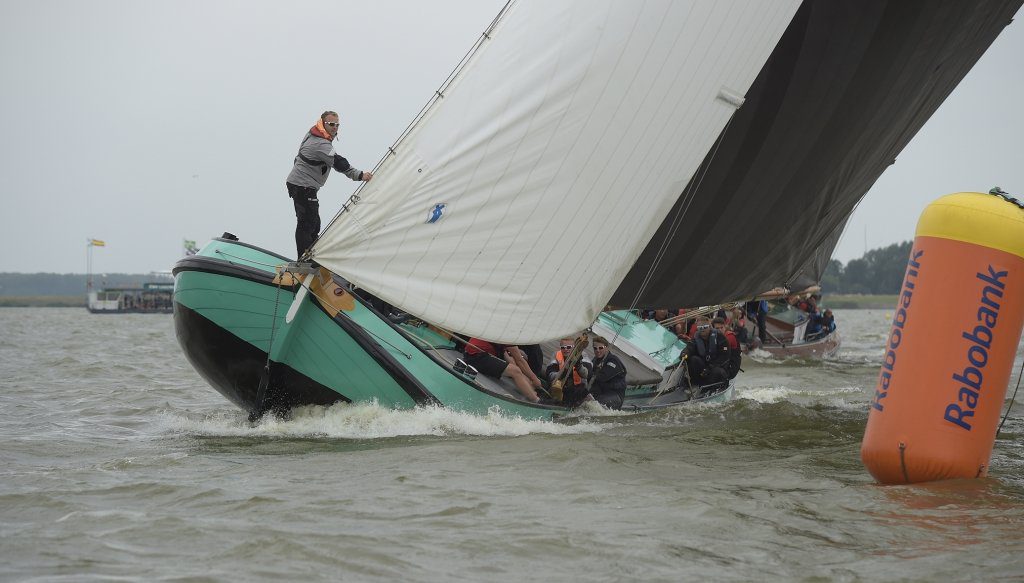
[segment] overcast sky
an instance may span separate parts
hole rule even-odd
[[[294,253],[294,213],[283,184],[300,140],[323,109],[339,111],[342,125],[338,150],[360,169],[372,167],[495,16],[505,0],[416,0],[252,2],[211,0],[161,2],[139,1],[0,1],[0,201],[0,272],[85,272],[86,238],[103,239],[108,246],[94,250],[94,269],[99,272],[145,272],[169,269],[182,253],[183,238],[203,242],[228,230],[245,241],[288,255]],[[1006,30],[864,199],[852,219],[834,257],[845,262],[872,248],[912,238],[918,214],[930,201],[945,193],[999,186],[1020,196],[1024,191],[1024,110],[1024,25],[1018,20]],[[321,214],[326,224],[356,184],[336,173],[321,192]]]

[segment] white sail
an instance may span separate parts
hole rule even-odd
[[[796,11],[799,1],[667,0],[641,2],[580,0],[551,2],[523,1],[512,4],[452,83],[360,192],[359,200],[330,225],[313,249],[314,259],[360,287],[425,320],[468,335],[506,342],[536,342],[584,329],[594,321],[715,142]]]

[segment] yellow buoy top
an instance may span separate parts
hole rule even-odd
[[[928,236],[956,240],[996,249],[1024,258],[1024,210],[998,196],[973,192],[963,192],[944,196],[927,205],[918,222],[916,236]]]

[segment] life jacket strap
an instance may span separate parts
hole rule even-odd
[[[325,163],[321,161],[311,159],[305,156],[300,153],[297,157],[305,163],[311,166],[316,167],[320,167],[322,174],[326,174],[329,170],[329,166]]]

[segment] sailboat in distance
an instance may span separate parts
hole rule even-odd
[[[763,1],[539,2],[526,0],[507,3],[475,46],[374,170],[374,179],[357,190],[299,263],[225,236],[176,264],[175,320],[178,339],[191,363],[216,389],[245,410],[363,400],[400,408],[433,403],[481,414],[496,406],[509,414],[545,418],[566,410],[557,404],[535,404],[459,364],[460,342],[471,336],[510,345],[536,343],[586,331],[607,306],[697,306],[742,299],[798,279],[814,251],[845,221],[858,201],[968,71],[1019,8],[1021,0],[906,2]],[[681,403],[683,391],[649,387],[631,403],[640,409]],[[413,323],[392,321],[385,306],[415,317]]]

